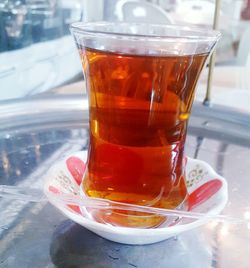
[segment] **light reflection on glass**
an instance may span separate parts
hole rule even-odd
[[[8,174],[9,173],[10,165],[9,160],[6,154],[6,152],[2,152],[2,164],[5,174]]]
[[[227,236],[229,232],[229,226],[224,224],[221,228],[219,232],[221,237]]]
[[[244,218],[247,220],[249,220],[250,218],[250,211],[246,211],[244,214]]]
[[[218,224],[218,222],[216,221],[211,221],[208,225],[209,230],[210,229],[214,229]]]
[[[21,175],[21,170],[20,169],[16,169],[16,175],[19,176]]]

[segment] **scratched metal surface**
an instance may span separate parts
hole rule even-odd
[[[33,267],[130,267],[173,267],[177,268],[188,267],[196,268],[205,267],[235,267],[248,268],[250,261],[249,249],[250,245],[250,225],[235,226],[210,223],[205,226],[183,234],[175,238],[151,245],[143,246],[132,246],[119,244],[105,240],[69,220],[47,202],[36,203],[13,200],[3,197],[0,200],[0,267]],[[88,148],[87,132],[88,120],[86,99],[76,95],[54,96],[37,97],[26,100],[4,102],[0,108],[0,184],[36,188],[42,188],[43,183],[42,178],[47,169],[58,159],[72,152]],[[190,121],[185,154],[207,161],[213,168],[227,179],[229,184],[229,201],[223,213],[238,217],[250,218],[249,170],[250,164],[250,115],[220,107],[205,107],[195,103]]]

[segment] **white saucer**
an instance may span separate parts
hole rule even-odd
[[[44,191],[51,203],[70,219],[97,234],[111,241],[127,244],[135,244],[139,245],[155,243],[177,235],[183,232],[200,226],[208,222],[209,218],[203,218],[195,220],[184,218],[176,225],[168,227],[162,227],[147,229],[132,228],[118,227],[97,222],[86,217],[83,212],[78,206],[71,206],[66,203],[62,203],[60,199],[60,193],[72,194],[75,197],[80,195],[80,185],[83,175],[85,167],[84,163],[86,160],[86,151],[82,151],[69,156],[65,159],[59,162],[55,163],[47,173]],[[192,201],[195,206],[190,210],[197,212],[204,213],[208,215],[216,215],[220,213],[226,205],[228,197],[227,184],[226,180],[215,172],[207,163],[195,159],[187,158],[186,171],[186,181],[188,189],[188,193],[195,197]],[[200,196],[204,197],[200,201]]]

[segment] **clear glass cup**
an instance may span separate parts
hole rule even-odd
[[[90,141],[87,165],[82,186],[82,195],[139,205],[165,208],[181,209],[185,208],[185,200],[188,194],[185,182],[185,165],[184,148],[188,121],[194,97],[196,84],[202,69],[220,37],[220,33],[216,31],[185,27],[160,25],[100,22],[92,23],[73,23],[71,28],[82,62],[89,102],[89,135]],[[156,227],[164,223],[171,224],[167,218],[158,215],[112,209],[108,211],[93,209],[88,209],[87,213],[90,217],[99,222],[103,222],[117,226],[144,228]]]

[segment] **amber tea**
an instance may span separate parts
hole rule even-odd
[[[163,208],[178,208],[184,201],[187,194],[184,176],[184,146],[188,120],[194,96],[194,89],[201,70],[208,54],[202,54],[182,56],[165,56],[131,55],[118,54],[86,48],[80,52],[82,57],[85,71],[90,104],[90,143],[88,164],[83,186],[86,194],[91,197],[105,198],[116,201]],[[162,222],[163,217],[153,217],[141,223],[134,219],[128,223],[123,211],[107,215],[98,216],[114,224],[127,226],[134,225],[146,225],[151,227]]]

